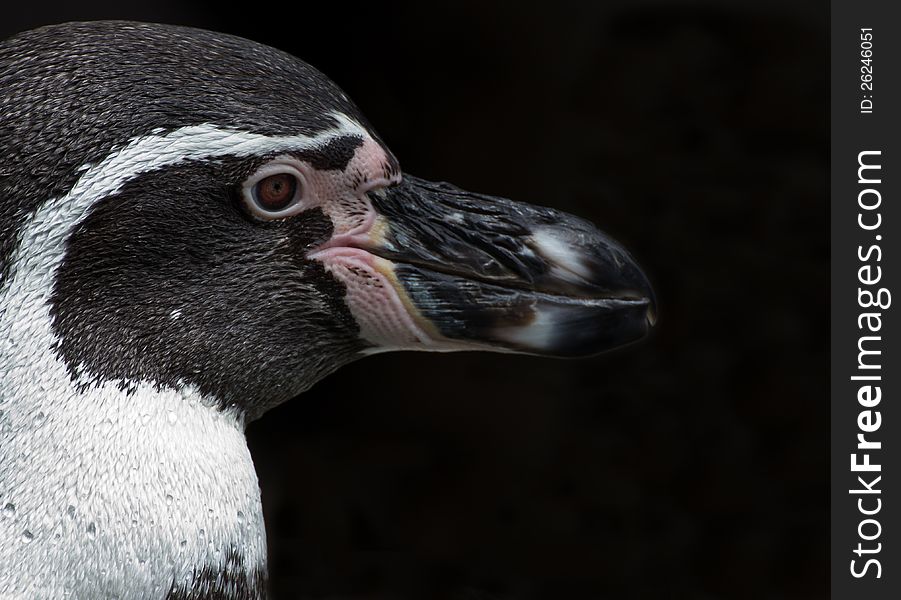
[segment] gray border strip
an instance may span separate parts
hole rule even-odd
[[[897,303],[901,303],[901,208],[901,132],[898,114],[901,109],[901,10],[896,2],[833,0],[831,4],[831,282],[831,565],[832,599],[901,599],[901,518],[901,461],[899,457],[901,438],[901,362],[898,351],[901,341]]]

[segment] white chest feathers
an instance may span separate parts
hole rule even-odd
[[[199,572],[243,569],[249,579],[265,569],[265,537],[258,484],[239,417],[210,407],[192,392],[160,391],[147,384],[126,396],[113,382],[78,393],[59,389],[59,379],[49,378],[45,398],[13,402],[0,398],[0,598],[70,598],[164,599],[173,587],[190,589]]]

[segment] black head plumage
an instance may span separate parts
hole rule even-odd
[[[68,241],[51,300],[59,350],[76,377],[87,371],[94,377],[124,381],[150,380],[162,385],[192,384],[224,404],[241,403],[253,416],[261,405],[284,400],[349,360],[361,348],[357,326],[342,301],[342,285],[324,274],[322,266],[301,260],[304,249],[327,238],[333,226],[315,209],[291,221],[263,224],[250,222],[236,207],[233,188],[264,159],[225,156],[212,160],[195,160],[134,176],[112,195],[99,199]],[[366,120],[335,84],[301,60],[266,46],[233,36],[182,27],[120,22],[89,22],[47,27],[21,34],[0,45],[0,276],[7,269],[23,223],[44,201],[67,194],[86,170],[135,139],[205,123],[264,136],[313,136],[336,125],[336,111],[364,124]],[[340,139],[302,157],[316,168],[344,168],[358,142],[342,145]]]

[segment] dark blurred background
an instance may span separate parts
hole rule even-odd
[[[45,23],[104,18],[124,18],[194,25],[242,35],[294,53],[329,75],[355,100],[410,173],[586,216],[631,249],[656,284],[661,319],[649,340],[601,357],[571,362],[486,354],[437,355],[402,353],[367,358],[341,371],[249,427],[248,436],[258,469],[269,536],[271,589],[274,598],[383,599],[826,598],[826,475],[827,187],[826,5],[821,2],[459,2],[449,5],[414,2],[272,4],[165,0],[129,9],[113,2],[5,3],[1,36]]]

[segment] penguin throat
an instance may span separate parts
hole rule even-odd
[[[0,589],[31,597],[202,598],[197,589],[214,590],[217,583],[242,592],[241,598],[261,598],[265,569],[265,536],[257,478],[245,441],[241,416],[213,408],[192,390],[161,390],[142,383],[126,394],[113,382],[87,386],[76,392],[69,378],[37,377],[36,389],[17,399],[0,394],[0,443],[4,457],[0,469]],[[220,597],[231,599],[224,588]]]

